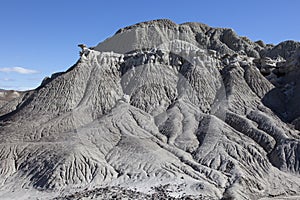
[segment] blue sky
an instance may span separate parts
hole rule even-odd
[[[276,44],[285,40],[300,40],[300,17],[299,13],[300,1],[296,0],[248,0],[216,0],[212,1],[192,0],[153,0],[149,1],[139,0],[115,1],[83,0],[0,0],[0,40],[1,44],[0,53],[0,88],[23,90],[37,87],[45,76],[49,76],[54,72],[66,70],[76,62],[79,57],[77,44],[84,43],[90,46],[94,46],[108,37],[113,35],[119,28],[143,21],[162,18],[168,18],[177,23],[181,23],[191,21],[204,23],[214,27],[227,27],[232,28],[240,35],[246,36],[253,40],[261,39],[268,43]]]

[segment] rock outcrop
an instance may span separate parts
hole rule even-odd
[[[240,37],[232,29],[214,28],[198,23],[176,24],[169,20],[155,20],[141,23],[121,29],[113,36],[91,48],[84,48],[77,63],[65,72],[56,74],[44,80],[40,87],[24,96],[11,111],[0,116],[0,198],[24,198],[38,196],[42,194],[49,198],[99,198],[118,197],[154,199],[168,198],[179,199],[191,198],[198,199],[259,199],[295,197],[300,196],[300,135],[299,84],[297,78],[299,71],[299,42],[284,42],[276,46],[252,41],[245,37]],[[19,197],[16,191],[23,191],[25,195]]]

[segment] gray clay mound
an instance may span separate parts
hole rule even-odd
[[[56,74],[44,80],[40,87],[32,91],[23,93],[11,92],[10,99],[4,91],[0,91],[0,199],[93,199],[240,199],[297,199],[300,194],[300,78],[300,51],[298,42],[288,41],[275,46],[265,44],[261,41],[253,42],[247,38],[238,36],[233,30],[224,28],[214,28],[198,23],[175,24],[169,20],[157,20],[141,23],[121,29],[113,36],[93,47],[82,46],[81,55],[77,63],[65,72]]]

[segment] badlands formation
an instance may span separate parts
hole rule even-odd
[[[121,29],[113,36],[93,47],[80,45],[82,49],[78,62],[65,72],[57,73],[45,79],[37,89],[21,93],[15,92],[0,91],[0,199],[185,199],[300,199],[300,84],[300,42],[286,41],[276,45],[266,44],[262,41],[253,42],[246,37],[240,37],[230,28],[213,28],[201,23],[191,23],[177,24],[169,20],[156,20],[141,23]]]

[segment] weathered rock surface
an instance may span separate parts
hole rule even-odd
[[[165,198],[182,199],[248,199],[296,197],[300,195],[300,135],[299,84],[297,78],[299,71],[299,51],[297,42],[285,42],[275,46],[251,41],[245,37],[239,37],[232,29],[214,28],[198,23],[187,23],[178,25],[168,20],[157,20],[138,24],[121,29],[112,37],[92,48],[83,48],[77,63],[65,72],[56,74],[44,80],[40,87],[18,99],[15,104],[0,116],[0,199],[39,197],[42,193],[46,198],[69,199],[100,198],[104,199],[125,198],[161,199]],[[19,196],[17,191],[23,191],[25,195]]]

